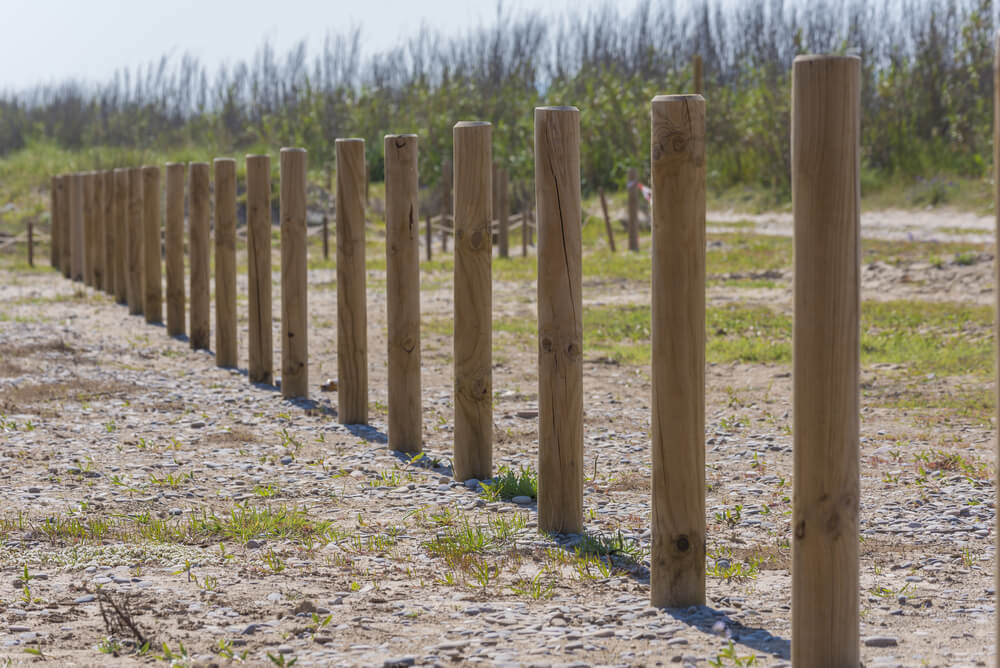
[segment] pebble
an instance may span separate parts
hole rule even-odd
[[[519,505],[529,505],[534,501],[530,496],[516,496],[511,499],[512,502]]]
[[[898,645],[898,639],[891,636],[872,636],[864,638],[863,644],[868,647],[877,647],[881,648],[890,647],[894,647]]]

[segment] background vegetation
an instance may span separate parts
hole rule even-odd
[[[691,57],[703,56],[709,130],[709,187],[714,194],[764,193],[768,207],[787,200],[789,191],[789,72],[794,55],[809,52],[857,53],[863,60],[863,189],[870,194],[888,186],[905,188],[913,204],[939,204],[955,188],[952,179],[984,182],[991,169],[992,53],[993,14],[990,0],[822,0],[805,2],[696,0],[680,10],[673,2],[645,2],[626,15],[610,4],[587,14],[552,17],[529,13],[508,14],[500,5],[492,24],[449,36],[424,27],[392,50],[362,57],[360,30],[332,34],[311,54],[303,42],[281,55],[265,42],[251,60],[212,72],[190,55],[124,68],[101,83],[67,82],[0,94],[0,157],[28,149],[57,148],[81,153],[73,161],[77,167],[145,160],[168,152],[212,156],[295,144],[309,149],[313,168],[332,161],[335,137],[365,137],[372,181],[382,180],[382,135],[412,131],[421,134],[421,182],[433,186],[451,146],[451,126],[459,119],[485,119],[495,123],[495,156],[508,164],[514,180],[531,178],[533,108],[540,104],[574,104],[582,110],[584,189],[621,189],[628,166],[648,171],[648,102],[656,93],[692,91]]]

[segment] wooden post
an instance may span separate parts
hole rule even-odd
[[[599,197],[602,208],[605,224],[609,247],[612,253],[616,253],[616,247],[614,237],[614,233],[609,214],[605,192],[604,192],[603,188],[599,188]]]
[[[113,201],[114,195],[114,176],[112,170],[105,170],[100,173],[103,184],[103,199],[101,204],[104,236],[102,265],[104,274],[103,287],[106,294],[113,296],[115,292],[116,256],[116,234]]]
[[[160,204],[160,168],[156,166],[144,166],[142,170],[143,215],[142,220],[143,263],[142,261],[143,311],[146,323],[162,323],[162,262]]]
[[[452,166],[447,157],[443,157],[441,165],[441,205],[440,210],[442,221],[442,225],[446,225],[445,221],[451,217],[453,213],[452,208],[453,203],[452,194]]]
[[[699,55],[695,55],[692,62],[694,94],[698,95],[702,95],[704,91],[703,86],[703,58]]]
[[[704,471],[705,355],[705,106],[702,97],[691,95],[656,96],[651,103],[651,168],[653,193],[652,308],[652,511],[651,604],[657,607],[684,607],[705,604],[705,475]]]
[[[142,281],[143,247],[142,239],[143,227],[143,185],[141,168],[130,168],[128,175],[128,207],[126,225],[128,256],[127,260],[128,264],[127,299],[130,315],[139,315],[143,314],[143,285]]]
[[[71,231],[72,225],[71,216],[70,195],[72,174],[62,174],[58,180],[58,220],[60,239],[59,252],[60,250],[59,268],[64,278],[71,278],[72,258],[72,244]]]
[[[322,233],[323,255],[324,260],[329,260],[329,239],[328,216],[328,212],[324,211],[322,219]]]
[[[859,465],[859,282],[860,266],[859,221],[860,59],[852,56],[798,56],[793,63],[792,114],[792,177],[794,236],[793,427],[792,663],[797,666],[855,667],[859,665],[859,569],[858,559]]]
[[[166,270],[166,301],[167,335],[172,336],[183,336],[186,330],[185,319],[184,250],[185,196],[185,165],[181,163],[168,163],[166,167],[165,240]]]
[[[426,258],[428,262],[432,261],[432,216],[429,210],[426,214],[426,230],[425,234]]]
[[[218,157],[214,162],[215,192],[215,281],[216,323],[215,338],[217,367],[234,368],[238,366],[236,283],[236,204],[237,192],[235,159]]]
[[[59,269],[60,254],[59,203],[59,187],[60,177],[57,175],[53,175],[50,180],[50,264],[52,268]]]
[[[459,122],[453,127],[455,252],[454,271],[454,404],[455,411],[453,459],[455,480],[492,478],[493,429],[492,408],[492,285],[491,281],[493,200],[491,124],[484,122]]]
[[[297,397],[308,398],[307,277],[307,257],[306,186],[307,152],[300,148],[282,148],[280,152],[281,298],[282,373],[281,382],[282,395],[287,398]]]
[[[628,181],[627,190],[627,229],[629,250],[635,252],[639,252],[638,219],[638,198],[639,194],[638,181],[638,171],[634,168],[629,168],[627,177]]]
[[[498,164],[494,169],[495,182],[493,184],[495,191],[494,202],[496,208],[495,212],[498,222],[498,248],[499,256],[503,258],[509,258],[509,219],[507,170]],[[456,247],[458,242],[456,237]]]
[[[105,279],[106,221],[104,215],[105,211],[104,200],[104,180],[103,171],[95,171],[93,175],[94,190],[93,205],[93,223],[92,227],[93,235],[93,286],[95,290],[103,291]]]
[[[75,281],[82,281],[84,274],[84,256],[85,252],[84,225],[84,197],[83,174],[78,172],[70,175],[69,191],[70,216],[71,278]]]
[[[365,156],[365,143],[363,139],[336,139],[336,170],[337,321],[338,325],[337,347],[338,373],[338,418],[341,424],[362,424],[368,421],[368,374],[366,285],[365,176],[367,172]]]
[[[390,449],[411,453],[421,452],[422,447],[422,404],[421,389],[419,235],[417,222],[418,200],[418,139],[416,135],[385,135],[384,140],[386,203],[388,373],[388,436]]]
[[[189,164],[189,261],[190,265],[189,306],[189,335],[191,348],[209,350],[211,332],[210,313],[210,165],[204,162],[194,162]]]
[[[582,217],[580,171],[580,136],[579,111],[574,107],[540,107],[535,109],[535,185],[538,214],[537,287],[539,350],[539,410],[538,529],[550,532],[580,532],[583,527],[582,497],[583,493],[582,310]]]
[[[113,200],[113,225],[116,237],[116,252],[113,260],[115,264],[115,299],[120,304],[127,304],[128,278],[129,235],[127,230],[129,191],[129,170],[124,168],[116,168],[113,173],[114,177]]]
[[[271,285],[272,279],[271,256],[271,164],[269,155],[247,155],[246,160],[247,184],[247,240],[248,262],[248,378],[251,383],[273,384],[272,300]]]
[[[522,199],[520,206],[521,210],[521,235],[522,257],[527,257],[528,253],[529,237],[529,232],[530,228],[529,223],[528,204]]]
[[[93,287],[97,245],[96,241],[95,172],[91,171],[83,173],[83,224],[84,244],[83,267],[83,280],[86,286]]]
[[[26,224],[27,242],[27,262],[29,267],[34,267],[34,247],[33,230],[34,222],[29,220]]]

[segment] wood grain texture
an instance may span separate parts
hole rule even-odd
[[[87,286],[94,287],[97,244],[95,188],[96,173],[92,171],[83,173],[83,222],[84,244],[83,271],[83,281]]]
[[[705,102],[700,96],[657,96],[651,103],[651,166],[653,197],[652,220],[652,371],[652,497],[651,604],[658,607],[683,607],[705,604],[705,451],[704,447],[705,389]]]
[[[272,290],[271,247],[271,168],[270,157],[266,155],[247,155],[246,160],[247,183],[248,309],[248,378],[251,383],[273,384]]]
[[[165,171],[165,231],[166,285],[166,326],[168,336],[183,336],[186,330],[185,313],[185,287],[184,238],[185,216],[185,183],[186,169],[184,163],[167,163]]]
[[[635,252],[639,252],[638,215],[639,194],[638,181],[638,171],[634,168],[629,168],[627,177],[628,181],[627,194],[627,229],[629,250]]]
[[[85,252],[84,221],[84,190],[82,173],[74,173],[70,175],[69,190],[69,214],[71,258],[71,278],[75,281],[82,281],[84,276]]]
[[[146,166],[142,168],[143,190],[143,237],[142,283],[143,287],[143,312],[147,323],[162,323],[162,251],[160,193],[160,168],[156,166]]]
[[[308,398],[308,351],[307,264],[306,183],[307,155],[305,150],[300,148],[282,148],[280,152],[281,295],[281,319],[282,361],[281,390],[284,397]]]
[[[792,176],[794,223],[793,430],[792,663],[797,666],[854,668],[859,665],[859,572],[858,568],[859,454],[859,222],[860,58],[800,56],[794,60],[792,100]]]
[[[582,219],[580,173],[580,138],[579,111],[573,107],[541,107],[534,110],[535,183],[538,233],[537,248],[537,284],[539,359],[539,410],[538,527],[540,531],[579,532],[583,527],[583,469],[582,320]]]
[[[189,263],[190,267],[189,288],[189,334],[190,344],[193,349],[209,349],[211,332],[210,313],[210,169],[209,163],[195,162],[188,165],[190,206],[189,217]]]
[[[103,289],[106,294],[113,296],[115,292],[116,252],[116,235],[113,200],[114,196],[114,175],[112,170],[105,170],[100,173],[103,182],[101,206],[102,210],[104,243],[102,263],[103,271]]]
[[[127,298],[130,315],[141,315],[143,311],[143,286],[142,282],[143,248],[143,185],[141,168],[130,168],[128,176],[128,207],[126,225],[128,256],[127,260],[128,264]]]
[[[336,156],[336,231],[337,310],[338,418],[341,424],[363,424],[368,422],[368,354],[367,339],[365,190],[366,178],[365,143],[363,139],[338,139],[335,144]]]
[[[93,287],[97,290],[104,290],[105,270],[104,266],[106,245],[105,233],[106,223],[104,216],[105,211],[104,204],[104,183],[103,172],[99,171],[93,173],[93,220],[92,229],[94,238],[93,243]]]
[[[57,199],[59,214],[59,224],[61,241],[59,249],[60,253],[59,268],[65,278],[71,278],[72,256],[72,251],[70,201],[71,174],[61,174],[58,179],[58,195]]]
[[[113,172],[114,177],[113,200],[112,204],[113,214],[113,225],[116,234],[115,255],[113,261],[115,265],[115,285],[114,289],[115,299],[119,304],[127,304],[128,266],[128,236],[127,229],[129,185],[129,173],[127,168],[116,168]]]
[[[216,325],[215,334],[217,367],[236,368],[238,364],[236,270],[236,206],[237,188],[235,159],[217,157],[214,161],[215,191],[215,302]]]
[[[386,192],[387,314],[388,344],[388,436],[390,449],[411,453],[422,451],[422,412],[421,379],[418,187],[418,137],[414,135],[385,135],[384,140],[384,153]]]
[[[460,122],[453,127],[454,191],[454,384],[454,404],[455,412],[453,462],[455,480],[463,481],[472,478],[481,480],[493,477],[492,350],[492,157],[492,125],[484,122]]]

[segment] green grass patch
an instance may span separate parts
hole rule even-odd
[[[518,496],[525,496],[536,500],[538,484],[537,475],[532,469],[523,467],[516,471],[506,466],[501,466],[491,483],[481,483],[481,496],[490,501],[509,500]]]

